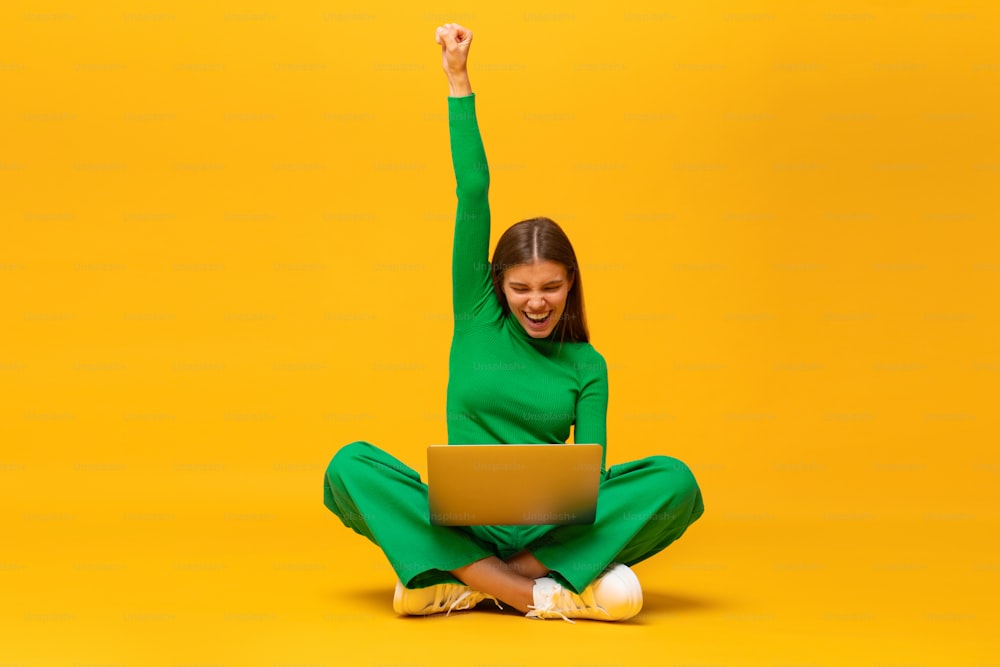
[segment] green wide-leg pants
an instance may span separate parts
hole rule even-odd
[[[379,448],[361,440],[341,447],[327,467],[324,483],[324,503],[344,524],[381,547],[403,585],[413,589],[446,582],[460,583],[449,571],[492,555],[505,559],[526,548],[553,573],[549,575],[578,594],[612,562],[632,565],[658,553],[683,534],[705,511],[700,490],[691,470],[681,461],[667,456],[653,456],[613,466],[603,473],[595,522],[591,525],[481,526],[456,527],[431,525],[429,518],[427,488],[417,472]]]

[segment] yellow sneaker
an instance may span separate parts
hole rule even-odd
[[[542,619],[560,617],[572,623],[571,618],[611,621],[626,620],[640,613],[643,601],[641,587],[635,574],[626,565],[612,563],[600,576],[579,594],[574,593],[547,576],[536,580],[533,591],[534,603],[526,616],[530,618]]]
[[[414,589],[409,589],[403,586],[401,582],[397,581],[393,602],[394,611],[401,615],[429,615],[444,612],[446,616],[455,611],[471,609],[485,599],[493,600],[498,607],[502,607],[496,598],[474,590],[467,586],[460,584],[445,583],[427,587]]]

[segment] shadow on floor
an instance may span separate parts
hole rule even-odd
[[[643,619],[655,615],[666,615],[711,612],[718,611],[730,606],[725,601],[708,597],[694,597],[648,590],[643,592],[643,608],[639,615],[624,623],[642,625]],[[390,617],[397,617],[392,608],[394,584],[383,587],[372,588],[329,590],[326,597],[342,602],[346,599],[350,601],[353,607],[368,613]],[[501,610],[492,601],[486,600],[476,606],[476,611],[505,615],[522,616],[521,611],[507,605]]]

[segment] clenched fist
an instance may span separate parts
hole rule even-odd
[[[469,49],[472,39],[472,31],[455,23],[448,23],[436,28],[435,41],[442,45],[442,66],[447,74],[457,74],[466,72],[466,68]]]

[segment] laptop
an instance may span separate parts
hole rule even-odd
[[[559,444],[430,445],[427,450],[430,521],[433,525],[456,526],[483,525],[549,525],[592,524],[595,519],[601,473],[602,447],[598,444]]]

